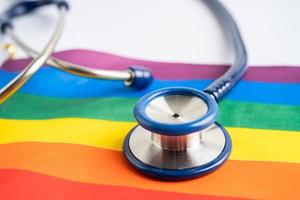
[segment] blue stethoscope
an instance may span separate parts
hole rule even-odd
[[[230,136],[222,125],[216,122],[218,111],[217,102],[241,79],[247,68],[247,52],[236,23],[229,13],[218,0],[206,0],[204,1],[216,15],[226,31],[233,45],[236,60],[226,72],[212,83],[203,91],[185,87],[178,87],[164,88],[151,92],[140,99],[134,107],[134,115],[138,123],[128,134],[124,141],[123,148],[125,157],[134,168],[145,174],[159,179],[170,180],[177,180],[188,179],[204,175],[217,169],[228,159],[232,146]],[[140,67],[131,67],[125,71],[92,69],[50,57],[63,29],[65,14],[69,4],[63,0],[28,0],[15,4],[0,17],[0,27],[2,32],[9,35],[17,45],[21,47],[33,60],[24,70],[0,90],[0,103],[4,101],[17,91],[24,84],[41,68],[44,63],[73,74],[98,79],[123,80],[126,86],[142,89],[148,86],[153,78],[150,70]],[[60,18],[55,31],[43,51],[40,53],[32,49],[14,34],[11,22],[13,18],[30,13],[43,5],[55,4],[59,9]]]

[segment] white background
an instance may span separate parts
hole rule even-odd
[[[79,49],[90,49],[108,52],[131,57],[153,60],[199,63],[230,63],[231,54],[222,31],[214,16],[201,0],[70,0],[71,8],[67,20],[66,29],[56,50]],[[234,16],[244,37],[249,53],[249,61],[251,65],[300,65],[300,0],[221,0]],[[57,11],[53,8],[48,7],[39,11],[34,15],[18,19],[15,24],[17,34],[38,49],[42,48],[54,27],[57,17]],[[0,0],[0,12],[4,9],[17,0]],[[0,43],[7,42],[7,38],[0,37]]]

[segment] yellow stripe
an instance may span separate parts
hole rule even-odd
[[[127,133],[136,123],[128,122],[119,122],[87,119],[66,118],[62,119],[40,120],[12,120],[0,119],[0,144],[31,141],[55,143],[65,143],[80,144],[89,146],[105,148],[117,150],[121,150],[123,140]],[[230,159],[239,160],[268,161],[276,161],[283,162],[300,163],[300,132],[255,129],[239,128],[226,128],[231,136],[233,144],[233,150]]]

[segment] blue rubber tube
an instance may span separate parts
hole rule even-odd
[[[214,97],[216,101],[220,101],[224,95],[229,92],[231,88],[235,86],[237,82],[241,79],[248,67],[247,62],[248,58],[246,49],[237,25],[234,20],[230,14],[222,4],[217,0],[208,0],[204,1],[213,12],[216,16],[221,24],[224,30],[228,35],[229,39],[231,42],[234,49],[235,59],[233,63],[230,67],[224,74],[209,85],[204,91],[208,93]]]

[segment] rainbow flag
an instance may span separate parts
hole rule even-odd
[[[168,182],[151,179],[142,175],[131,168],[124,158],[121,151],[122,143],[127,133],[136,123],[131,110],[138,98],[152,90],[167,86],[185,86],[202,89],[225,71],[228,66],[196,65],[192,64],[152,62],[126,58],[98,52],[81,50],[72,50],[54,54],[56,57],[93,68],[124,69],[131,65],[140,65],[152,69],[156,79],[150,87],[142,91],[137,91],[127,88],[120,82],[97,80],[75,76],[47,66],[43,68],[17,93],[0,106],[0,199],[57,199],[144,199],[173,199],[238,199],[242,198],[261,199],[300,199],[300,68],[284,66],[249,68],[244,78],[220,104],[220,114],[217,120],[226,127],[232,137],[233,149],[229,161],[215,172],[200,178],[179,182]],[[0,71],[0,87],[17,74],[30,61],[26,60],[14,60],[6,63]]]

